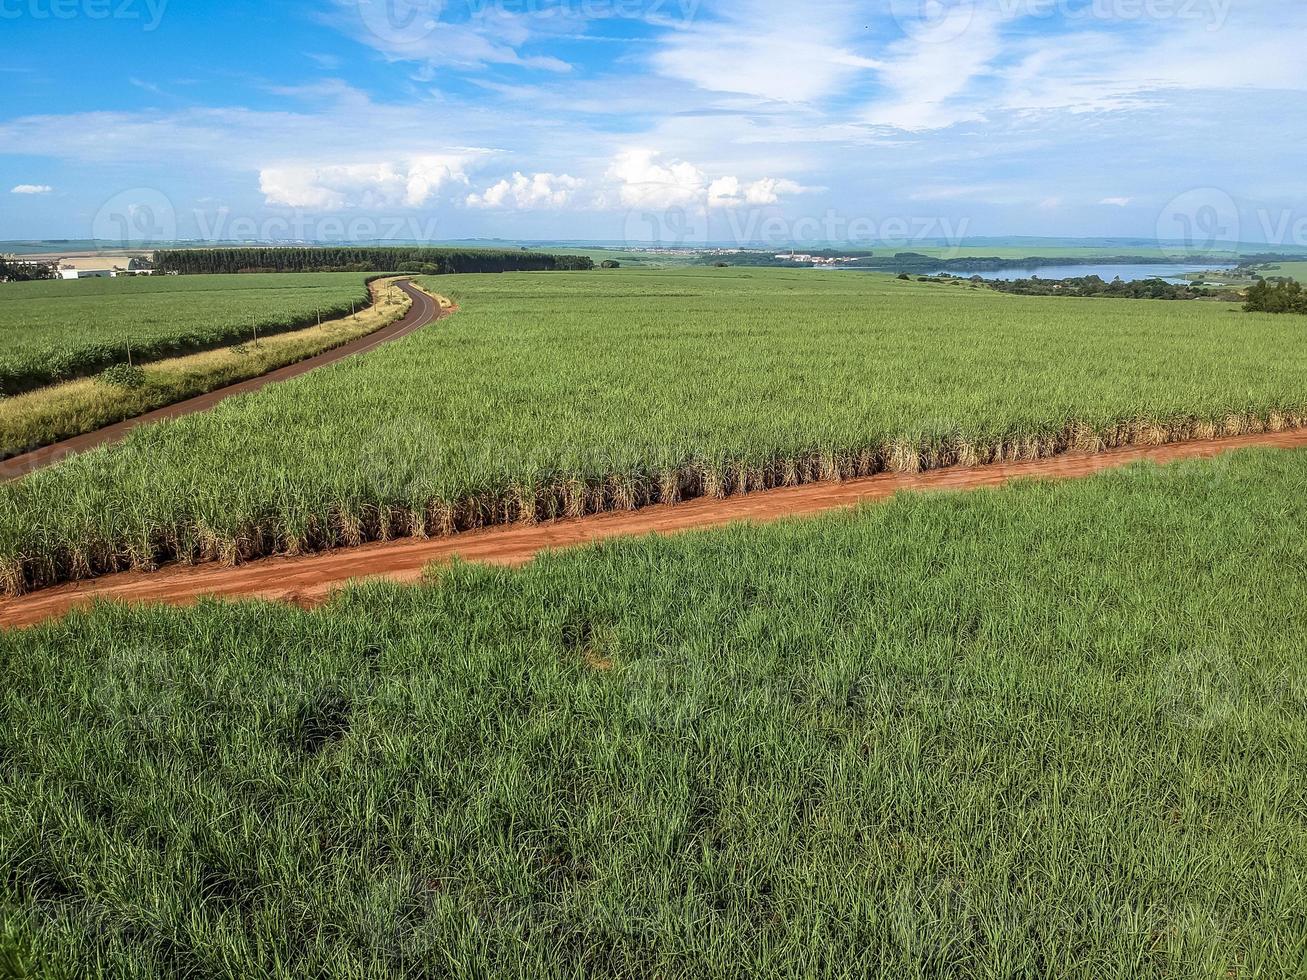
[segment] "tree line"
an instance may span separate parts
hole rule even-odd
[[[1028,279],[983,281],[984,285],[998,291],[1024,295],[1097,297],[1136,299],[1184,300],[1221,298],[1238,300],[1237,292],[1226,290],[1213,291],[1190,284],[1171,283],[1159,278],[1126,281],[1116,278],[1109,282],[1096,275],[1084,277],[1053,280],[1036,278]],[[981,282],[980,277],[973,277],[973,281]]]
[[[56,277],[56,269],[53,263],[20,260],[10,256],[0,256],[0,282],[12,282],[51,279]]]
[[[173,249],[156,251],[154,261],[156,271],[183,274],[215,274],[273,272],[407,272],[426,274],[485,273],[535,271],[590,270],[594,263],[588,256],[551,254],[518,250],[433,248],[426,247],[248,247],[244,248],[219,248]]]
[[[1249,287],[1245,295],[1246,301],[1244,309],[1250,312],[1290,313],[1307,314],[1307,294],[1300,283],[1294,280],[1286,280],[1273,283],[1262,280]]]

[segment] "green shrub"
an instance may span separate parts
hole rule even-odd
[[[122,363],[111,366],[99,375],[99,380],[105,384],[130,389],[138,389],[144,386],[146,382],[145,372],[141,366]]]

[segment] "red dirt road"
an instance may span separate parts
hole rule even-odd
[[[264,374],[188,399],[143,414],[0,462],[0,481],[16,479],[56,462],[70,455],[122,440],[134,427],[210,409],[222,401],[235,395],[258,390],[266,385],[290,379],[343,358],[368,351],[380,345],[403,337],[446,315],[436,301],[407,282],[399,282],[399,286],[414,302],[406,317],[340,346]]]
[[[862,502],[886,499],[901,491],[961,490],[997,486],[1018,478],[1060,479],[1081,477],[1140,461],[1166,462],[1207,457],[1242,448],[1307,449],[1307,430],[1120,449],[1089,455],[1065,455],[1041,461],[936,470],[919,474],[886,474],[838,483],[819,483],[721,499],[701,499],[671,506],[655,506],[629,512],[616,512],[537,525],[503,526],[436,539],[383,542],[306,557],[265,559],[240,566],[171,566],[155,573],[125,573],[41,591],[0,602],[0,627],[27,627],[101,600],[188,605],[203,596],[280,600],[308,607],[321,603],[335,590],[353,580],[380,578],[403,582],[418,581],[426,565],[455,558],[512,566],[528,563],[539,551],[579,545],[602,539],[653,533],[666,534],[742,521],[762,522],[852,506]]]

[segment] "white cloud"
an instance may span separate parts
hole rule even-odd
[[[704,90],[745,95],[786,103],[810,102],[835,94],[861,72],[880,64],[857,53],[846,42],[857,33],[859,13],[854,5],[840,0],[807,0],[803,3],[776,3],[769,0],[737,0],[723,19],[712,21],[695,20],[689,27],[672,32],[652,58],[654,66],[661,74],[689,82]]]
[[[1075,113],[1132,110],[1158,104],[1165,96],[1187,91],[1307,90],[1307,62],[1294,54],[1307,24],[1307,10],[1300,6],[1249,0],[1236,10],[1210,4],[1158,4],[1158,11],[1173,10],[1175,14],[1113,18],[1087,5],[1083,16],[1056,21],[1031,14],[1027,4],[1000,4],[995,7],[959,3],[937,29],[890,45],[880,79],[887,91],[862,114],[867,123],[918,133],[1029,110],[1063,110]]]
[[[529,176],[516,171],[511,178],[502,180],[488,187],[480,193],[468,194],[466,204],[472,208],[529,210],[546,209],[560,209],[575,203],[576,194],[585,183],[578,178],[563,174],[539,173]]]
[[[1307,63],[1293,49],[1307,30],[1307,5],[1268,0],[1237,0],[1219,31],[1180,19],[1108,22],[1099,17],[1024,16],[1031,3],[944,1],[939,9],[973,8],[976,16],[955,41],[946,29],[907,39],[885,11],[887,0],[728,0],[703,0],[693,18],[671,19],[678,0],[661,5],[669,18],[632,35],[597,24],[613,44],[548,44],[564,36],[541,17],[504,14],[503,5],[484,5],[420,37],[365,35],[354,0],[342,4],[331,20],[399,66],[356,74],[356,66],[379,58],[365,48],[322,66],[339,79],[311,73],[258,108],[181,101],[132,110],[8,116],[0,119],[0,144],[48,162],[77,175],[41,202],[64,204],[70,236],[81,213],[94,214],[105,174],[133,174],[133,183],[176,188],[178,214],[198,205],[172,178],[179,166],[194,178],[186,183],[239,215],[287,205],[312,209],[457,206],[441,219],[470,236],[504,227],[494,208],[547,237],[604,237],[622,211],[761,209],[968,216],[993,234],[1066,231],[1089,219],[1131,233],[1154,230],[1142,202],[1163,201],[1190,187],[1219,186],[1251,201],[1302,209],[1301,187],[1289,178],[1302,158],[1301,139],[1290,124],[1293,90],[1307,90]],[[586,70],[569,75],[523,71],[526,59],[584,50]],[[342,148],[340,134],[368,119],[367,139]],[[392,9],[441,9],[440,0],[393,0]],[[480,65],[458,85],[445,84],[451,70]],[[1041,212],[1040,203],[1061,194],[1061,208]],[[535,11],[557,6],[551,1],[508,7]],[[389,0],[372,0],[371,14],[384,13]],[[1008,20],[987,11],[992,7],[1017,12]]]
[[[1307,27],[1307,10],[1298,5],[1249,1],[1213,20],[1197,16],[1177,16],[1166,21],[1166,29],[1132,37],[1120,33],[1120,26],[1099,19],[1090,29],[1073,30],[1059,36],[1041,36],[1012,44],[1013,63],[1001,72],[1005,87],[995,104],[1001,109],[1054,108],[1082,111],[1130,109],[1148,105],[1161,93],[1255,89],[1293,91],[1307,90],[1307,62],[1294,54]],[[1194,11],[1207,9],[1205,4],[1196,4]],[[1175,4],[1174,10],[1188,9],[1184,4]]]
[[[21,195],[39,195],[48,194],[53,192],[53,187],[48,185],[26,184],[20,184],[12,188],[11,193]]]
[[[506,65],[560,73],[571,72],[572,65],[552,55],[527,55],[521,49],[531,44],[546,42],[552,34],[575,28],[581,22],[564,8],[545,6],[520,12],[503,9],[498,4],[469,4],[470,17],[459,20],[442,20],[442,0],[336,0],[336,12],[327,18],[392,62],[412,62],[424,65],[418,77],[426,81],[434,80],[437,68],[481,69],[489,65]]]
[[[782,194],[800,194],[806,189],[792,180],[773,178],[765,178],[745,184],[733,176],[715,179],[708,187],[707,202],[709,208],[736,207],[743,205],[764,206],[779,204]]]
[[[959,123],[983,118],[983,111],[965,98],[979,77],[990,71],[991,63],[1004,51],[1001,35],[1002,14],[968,11],[965,30],[943,32],[934,37],[906,39],[892,45],[880,76],[888,94],[867,108],[863,117],[869,124],[916,132],[945,128]]]
[[[660,156],[656,151],[645,149],[633,149],[619,153],[607,173],[607,178],[616,191],[618,205],[629,208],[667,208],[700,204],[706,199],[709,181],[699,168],[685,161],[661,162]]]
[[[767,177],[747,182],[734,175],[709,177],[698,166],[682,160],[665,161],[658,152],[647,149],[631,149],[618,154],[605,176],[613,192],[606,202],[630,209],[642,208],[665,209],[680,207],[697,209],[776,205],[783,196],[802,193],[808,189],[789,179]]]
[[[738,178],[733,176],[714,179],[709,185],[707,191],[707,203],[709,207],[724,207],[740,200],[742,193],[742,185]]]
[[[997,184],[951,184],[932,186],[913,191],[909,196],[909,200],[925,202],[970,199],[986,200],[1002,190]]]
[[[465,169],[466,157],[427,155],[401,161],[316,165],[295,164],[262,168],[260,172],[260,188],[268,204],[325,211],[351,207],[384,208],[418,208],[426,205],[441,188],[450,183],[466,183]]]
[[[792,180],[773,178],[764,178],[746,185],[744,189],[744,203],[751,205],[773,205],[779,203],[782,194],[797,194],[805,192],[805,188]]]

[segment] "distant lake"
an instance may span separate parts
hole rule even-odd
[[[1158,263],[1154,264],[1120,265],[1051,265],[1026,268],[1013,268],[998,270],[970,271],[944,270],[947,274],[963,278],[978,276],[987,280],[1012,280],[1035,278],[1054,280],[1089,277],[1095,274],[1108,282],[1119,276],[1123,282],[1159,278],[1171,283],[1184,284],[1183,274],[1204,271],[1200,266]]]

